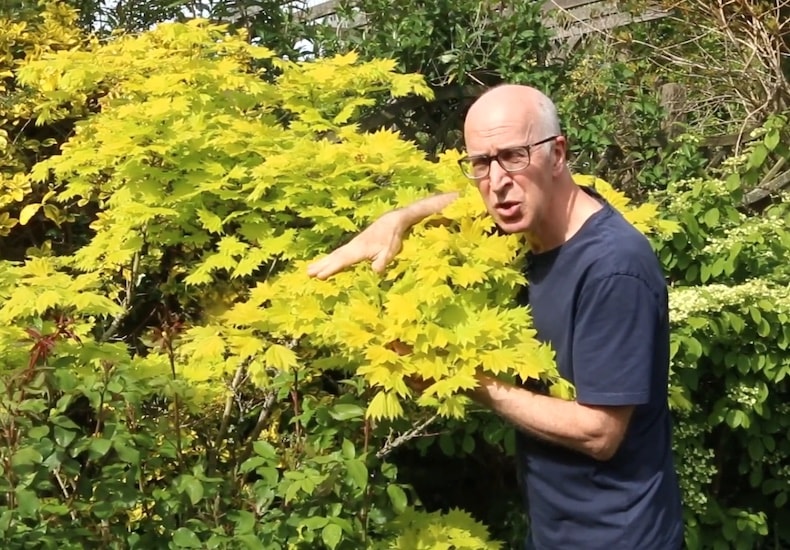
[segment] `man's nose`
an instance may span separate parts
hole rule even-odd
[[[502,168],[497,159],[493,158],[491,161],[489,169],[489,178],[491,190],[495,192],[500,190],[510,183],[511,179],[510,174]]]

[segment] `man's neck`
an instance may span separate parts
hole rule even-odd
[[[554,249],[564,244],[574,236],[591,216],[602,208],[601,204],[574,183],[568,182],[553,196],[543,225],[545,229],[541,233],[533,232],[527,233],[527,239],[533,252],[540,253]]]

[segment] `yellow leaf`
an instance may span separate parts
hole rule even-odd
[[[549,395],[565,400],[574,400],[576,396],[575,387],[567,381],[559,377],[549,388]]]
[[[272,344],[266,351],[264,355],[264,360],[268,367],[269,366],[281,370],[286,370],[296,367],[298,363],[296,354],[291,349],[279,344]]]
[[[26,225],[33,216],[37,213],[41,206],[42,205],[37,203],[35,204],[29,204],[23,207],[20,213],[19,217],[19,221],[20,225]]]
[[[244,335],[242,336],[235,336],[230,338],[230,344],[232,349],[239,357],[244,358],[252,357],[256,354],[263,348],[264,344],[259,338],[249,335]]]
[[[373,365],[392,364],[397,363],[400,356],[395,352],[382,346],[370,346],[365,352],[365,356]]]
[[[366,418],[371,418],[375,420],[379,420],[383,418],[390,419],[400,418],[403,414],[403,410],[396,392],[385,392],[383,391],[376,394],[368,406],[366,413]]]
[[[421,316],[417,301],[412,296],[406,295],[393,295],[385,305],[386,316],[387,320],[395,325],[400,326],[416,322]]]
[[[488,350],[482,353],[480,357],[481,366],[485,369],[495,374],[507,371],[520,360],[516,355],[514,350],[506,348],[496,348],[498,349]]]
[[[195,343],[193,355],[194,359],[209,359],[218,360],[223,358],[226,350],[226,343],[223,337],[218,332],[214,332],[212,334],[202,337]]]
[[[387,408],[385,393],[383,392],[378,392],[373,398],[369,404],[366,411],[366,417],[375,420],[379,420],[387,417],[387,413],[386,406]]]
[[[358,323],[363,326],[377,326],[380,322],[382,315],[381,310],[372,304],[366,299],[351,299],[346,310],[341,312],[342,315],[346,315]]]
[[[442,416],[450,418],[463,418],[465,413],[464,398],[456,395],[447,398],[441,401],[436,411]]]
[[[223,225],[221,219],[216,214],[204,209],[199,209],[197,212],[198,218],[205,229],[212,233],[222,234],[223,230]]]
[[[251,301],[247,301],[239,304],[235,304],[232,309],[223,315],[223,319],[232,326],[250,326],[261,321],[265,321],[267,317],[266,312],[263,308]]]
[[[453,281],[461,287],[466,288],[482,281],[486,279],[486,271],[479,266],[475,266],[467,264],[464,264],[460,266],[452,268],[451,277]]]
[[[60,294],[52,290],[46,290],[38,295],[36,299],[36,311],[39,313],[43,313],[50,308],[60,304],[63,298]]]
[[[338,339],[353,350],[364,350],[370,343],[373,339],[374,335],[360,326],[354,319],[338,319],[332,323],[331,330],[337,332]]]

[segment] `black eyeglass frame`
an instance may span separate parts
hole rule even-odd
[[[533,148],[561,137],[561,135],[554,135],[539,141],[521,146],[511,147],[498,151],[496,155],[479,155],[465,156],[457,161],[460,169],[465,177],[475,181],[483,179],[489,176],[490,173],[491,161],[496,160],[500,167],[508,173],[513,173],[521,171],[530,166],[531,162],[531,150]],[[503,165],[500,155],[507,152],[511,153],[522,149],[526,154],[526,165],[513,169],[509,169]],[[488,168],[484,174],[479,176],[470,175],[464,168],[464,163],[467,163],[481,160],[485,160]]]

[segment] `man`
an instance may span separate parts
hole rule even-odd
[[[538,550],[579,549],[667,550],[681,548],[683,533],[679,489],[671,452],[671,422],[667,397],[669,346],[667,289],[660,266],[646,238],[592,190],[575,185],[566,163],[566,145],[553,103],[539,91],[528,87],[507,85],[489,90],[471,106],[463,127],[468,155],[460,163],[464,173],[475,181],[491,217],[507,233],[525,232],[531,247],[527,263],[528,286],[523,299],[531,309],[538,337],[554,347],[560,374],[576,386],[576,401],[560,400],[523,387],[514,386],[481,374],[473,397],[519,428],[518,460],[530,519],[531,537],[526,546]],[[323,278],[354,263],[368,258],[379,272],[400,249],[402,235],[414,223],[446,206],[455,196],[442,194],[385,215],[345,246],[310,267],[311,275]]]

